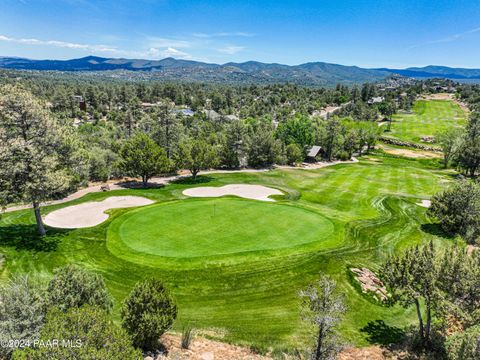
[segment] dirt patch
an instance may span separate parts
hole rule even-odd
[[[329,115],[333,113],[341,108],[340,106],[329,106],[319,111],[318,115],[323,118],[327,118],[328,116]]]
[[[393,155],[408,157],[412,158],[425,159],[434,159],[441,158],[443,157],[441,153],[430,151],[423,150],[401,149],[393,148],[385,146],[380,145],[379,148],[381,148],[385,153]]]
[[[195,337],[190,345],[189,349],[181,349],[181,336],[177,334],[164,334],[161,339],[162,344],[166,347],[167,353],[162,355],[156,355],[152,354],[144,359],[151,360],[273,360],[271,356],[257,354],[245,347],[242,347],[207,339],[199,336]],[[380,346],[370,346],[363,348],[358,348],[350,347],[343,350],[338,357],[339,360],[395,360],[408,358],[402,353],[398,354]],[[296,359],[296,357],[285,356],[285,359]]]
[[[234,184],[218,187],[199,187],[187,189],[183,191],[184,195],[192,197],[219,197],[229,195],[238,196],[244,198],[265,201],[275,201],[268,196],[275,195],[283,195],[282,191],[260,185]]]
[[[475,245],[473,245],[469,244],[468,246],[467,244],[467,252],[469,255],[473,253],[478,251],[480,249],[479,246]]]
[[[152,204],[152,200],[143,197],[133,196],[114,196],[99,202],[89,202],[60,209],[52,212],[45,216],[44,221],[48,226],[59,228],[65,228],[69,229],[78,228],[83,228],[95,226],[103,222],[108,219],[109,215],[104,212],[107,210],[117,208],[123,208],[134,207]]]
[[[359,282],[364,293],[370,293],[379,301],[383,302],[388,301],[389,295],[383,283],[372,271],[367,268],[352,268],[351,271],[356,275],[355,279]]]
[[[161,355],[156,357],[156,359],[152,356],[151,359],[159,360],[212,360],[271,360],[272,358],[256,354],[247,348],[232,345],[199,337],[195,337],[190,345],[189,349],[181,349],[181,335],[165,334],[161,339],[162,344],[166,347],[169,355]]]
[[[381,360],[390,359],[390,357],[387,358],[384,350],[379,346],[370,346],[372,347],[360,348],[348,348],[342,351],[339,355],[338,359],[341,360]]]
[[[434,94],[423,95],[419,98],[426,100],[454,100],[454,94],[448,93],[438,93]]]

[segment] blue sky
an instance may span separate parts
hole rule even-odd
[[[239,62],[251,60],[292,64],[320,61],[367,67],[397,67],[420,66],[429,64],[480,68],[480,2],[476,0],[375,0],[288,1],[278,0],[250,1],[118,0],[0,0],[0,56],[18,56],[39,59],[60,59],[75,58],[92,54],[96,56],[160,59],[169,56],[218,63],[233,61]]]

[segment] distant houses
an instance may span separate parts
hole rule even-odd
[[[234,121],[239,120],[239,116],[238,118],[237,116],[232,114],[226,115],[222,115],[217,112],[214,110],[203,110],[203,112],[209,120],[214,121],[226,120],[230,121]]]
[[[184,108],[186,109],[177,109],[173,110],[173,113],[182,115],[190,117],[195,115],[195,112],[188,108]]]
[[[385,99],[384,97],[380,96],[376,97],[374,97],[368,100],[368,104],[371,105],[379,103],[382,103]]]

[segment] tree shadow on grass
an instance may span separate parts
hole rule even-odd
[[[4,226],[0,227],[0,246],[9,246],[14,247],[18,250],[27,250],[39,252],[48,252],[56,250],[59,243],[69,232],[71,230],[48,228],[47,231],[47,235],[42,237],[37,232],[36,225],[15,224],[13,225]]]
[[[205,175],[199,175],[201,176],[197,176],[195,180],[190,176],[186,177],[182,177],[174,181],[172,181],[173,184],[192,185],[206,183],[210,182],[214,179],[213,178]]]
[[[367,341],[372,344],[385,345],[383,346],[400,343],[405,337],[405,331],[400,328],[387,325],[383,320],[376,320],[370,322],[363,328],[360,331],[367,334]]]
[[[446,239],[453,239],[454,237],[449,234],[442,229],[440,224],[436,223],[427,223],[421,225],[421,229],[422,231],[432,235]]]

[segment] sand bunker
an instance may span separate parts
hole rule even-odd
[[[417,203],[417,205],[427,208],[429,208],[431,205],[431,201],[429,200],[423,200],[419,203]]]
[[[153,201],[143,197],[133,196],[114,196],[99,202],[89,202],[77,205],[70,206],[65,208],[54,211],[45,216],[44,221],[48,226],[59,228],[66,228],[70,229],[75,228],[83,228],[95,226],[103,222],[108,219],[109,215],[104,212],[107,210],[117,208],[121,208],[134,207],[152,204]]]
[[[258,185],[232,184],[219,187],[200,187],[187,189],[183,191],[183,194],[192,197],[219,197],[227,195],[232,195],[244,198],[265,201],[275,201],[268,197],[272,195],[284,195],[280,190]]]

